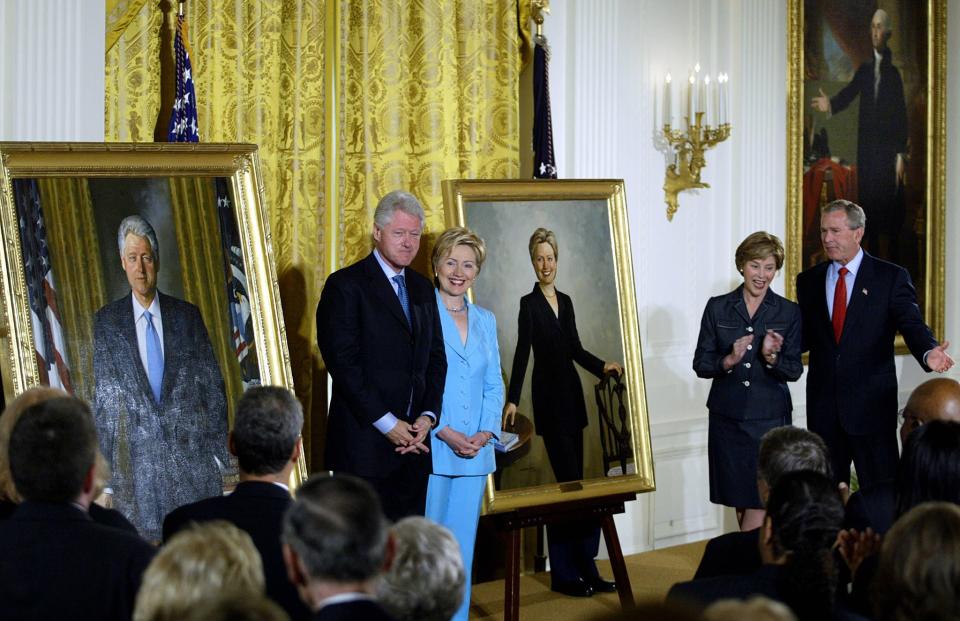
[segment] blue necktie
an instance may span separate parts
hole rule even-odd
[[[409,299],[404,276],[399,274],[391,278],[398,285],[398,297],[405,316],[409,324],[411,320],[409,305]]]
[[[148,373],[149,381],[157,404],[160,403],[163,372],[163,355],[159,336],[152,322],[152,314],[148,311],[144,311],[144,315],[147,323],[146,328],[146,346]]]

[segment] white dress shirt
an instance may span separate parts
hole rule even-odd
[[[145,309],[139,302],[134,294],[131,292],[139,355],[144,369],[149,377],[149,372],[148,359],[146,349],[146,338],[147,322],[144,312],[148,310],[152,316],[152,322],[159,338],[161,349],[161,356],[165,355],[164,348],[163,329],[159,301],[159,295],[155,293],[154,298],[149,308]]]

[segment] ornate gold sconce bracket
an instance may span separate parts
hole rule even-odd
[[[684,190],[711,187],[706,183],[701,181],[701,171],[706,165],[705,154],[706,150],[727,139],[730,134],[730,123],[725,123],[715,128],[703,125],[704,112],[696,112],[694,124],[690,124],[689,117],[684,117],[687,125],[686,130],[674,129],[668,124],[663,127],[663,134],[666,141],[675,153],[675,162],[667,166],[664,185],[667,219],[671,221],[678,208],[678,193]]]

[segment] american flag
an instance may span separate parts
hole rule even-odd
[[[226,277],[226,286],[228,309],[231,322],[231,333],[236,355],[240,365],[242,382],[245,388],[260,384],[260,374],[254,344],[253,326],[240,239],[225,178],[215,178],[218,210]]]
[[[198,122],[196,102],[189,50],[187,43],[187,26],[185,16],[179,14],[177,24],[174,46],[176,62],[176,79],[175,98],[168,131],[168,142],[199,142]]]
[[[73,392],[57,301],[53,274],[50,261],[37,181],[32,179],[14,180],[14,189],[25,269],[36,356],[41,384]]]

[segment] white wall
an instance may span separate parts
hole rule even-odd
[[[690,369],[702,310],[708,296],[726,292],[739,283],[732,256],[737,244],[750,232],[763,229],[785,238],[786,172],[786,0],[553,0],[544,29],[552,50],[550,73],[556,153],[560,178],[623,178],[626,185],[646,384],[658,491],[642,497],[616,520],[625,553],[705,538],[736,526],[731,513],[709,502],[706,450],[708,380],[698,380]],[[704,72],[726,71],[731,77],[731,138],[709,152],[703,178],[712,188],[680,194],[680,207],[672,222],[666,221],[663,194],[665,159],[654,143],[655,92],[668,71],[682,79],[698,60]],[[947,261],[947,334],[958,338],[958,289],[955,284],[960,256],[949,240],[957,238],[957,218],[948,212],[960,196],[960,183],[948,174]],[[899,358],[901,403],[913,387],[928,378],[911,359]],[[795,424],[805,425],[804,379],[791,386]],[[951,73],[948,119],[958,119],[958,79]],[[950,31],[960,34],[960,5],[950,0]],[[951,66],[960,61],[960,44],[949,36]],[[950,140],[949,162],[955,161],[957,140]],[[785,290],[782,273],[773,285],[778,292]],[[953,123],[949,136],[960,136],[960,124]]]
[[[105,3],[86,0],[0,0],[0,141],[104,141],[104,89]]]

